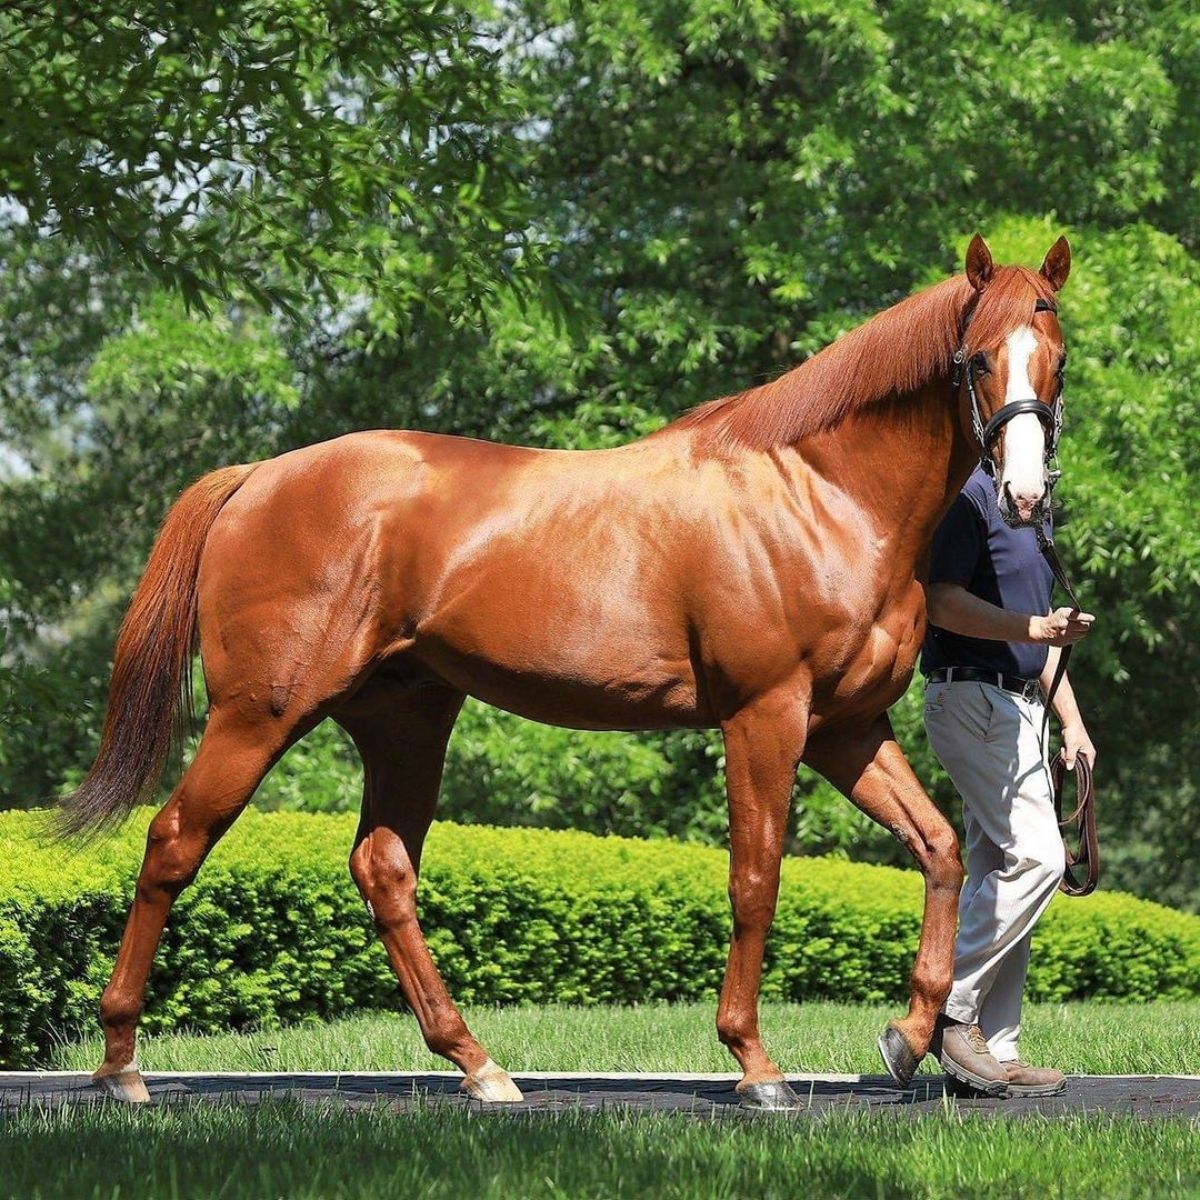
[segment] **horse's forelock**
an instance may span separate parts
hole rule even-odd
[[[1037,272],[1021,266],[1006,266],[999,269],[980,295],[964,335],[965,351],[970,353],[1000,345],[1014,331],[1032,323],[1037,301],[1041,300],[1054,304],[1056,296],[1049,282]]]

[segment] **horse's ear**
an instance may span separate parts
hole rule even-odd
[[[1056,293],[1061,289],[1069,277],[1071,262],[1071,252],[1069,244],[1065,236],[1060,236],[1047,253],[1039,272],[1044,277]]]
[[[966,256],[966,274],[969,282],[976,291],[982,291],[995,273],[995,265],[989,248],[980,234],[976,232],[969,245]]]

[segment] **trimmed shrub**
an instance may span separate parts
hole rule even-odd
[[[617,1003],[716,996],[723,969],[730,923],[726,894],[727,854],[699,846],[540,830],[442,825],[429,835],[420,890],[421,917],[430,948],[456,999],[465,1003]],[[400,994],[345,866],[357,819],[351,815],[265,814],[246,812],[177,903],[151,978],[144,1028],[214,1030],[336,1016],[352,1010],[399,1008]],[[129,905],[149,812],[141,811],[115,837],[79,851],[41,843],[39,814],[0,813],[0,1063],[28,1066],[55,1038],[93,1020]],[[918,873],[818,858],[786,860],[780,904],[766,959],[762,992],[768,997],[854,1001],[901,1000],[918,935],[922,888]],[[1103,893],[1084,901],[1057,899],[1037,933],[1031,977],[1032,997],[1057,1000],[1086,996],[1137,1000],[1200,995],[1200,919],[1127,896]]]

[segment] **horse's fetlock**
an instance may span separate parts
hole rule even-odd
[[[732,1050],[737,1047],[743,1046],[751,1035],[754,1024],[753,1014],[737,1007],[732,1006],[728,1008],[719,1008],[716,1021],[717,1036],[721,1044]]]
[[[717,1028],[717,1036],[720,1043],[727,1048],[731,1049],[744,1043],[744,1034],[740,1026],[727,1022],[718,1021]]]
[[[928,968],[918,968],[913,971],[911,985],[913,992],[927,1001],[931,1008],[939,1010],[949,996],[953,982],[952,973],[947,971],[936,974]]]
[[[460,1016],[456,1014],[454,1018],[432,1022],[424,1037],[428,1048],[434,1053],[454,1061],[463,1054],[474,1040],[467,1026]]]
[[[106,989],[101,998],[99,1013],[102,1024],[106,1029],[125,1029],[134,1025],[140,1017],[144,1003],[140,997],[121,991]]]

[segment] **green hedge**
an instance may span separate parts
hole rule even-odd
[[[622,1002],[714,996],[721,978],[730,921],[725,893],[727,855],[717,850],[663,841],[646,842],[577,833],[437,825],[429,838],[421,887],[422,921],[433,953],[455,997],[463,1003]],[[399,1007],[398,991],[345,866],[356,817],[249,812],[242,817],[176,907],[153,974],[144,1028],[211,1030]],[[149,812],[140,812],[119,835],[78,852],[39,842],[39,814],[0,813],[0,1063],[33,1063],[53,1040],[92,1020],[125,919]],[[901,1000],[919,927],[921,881],[916,872],[823,859],[787,860],[780,906],[767,957],[763,994],[794,999]],[[1118,893],[1081,900],[1057,899],[1039,929],[1031,980],[1031,995],[1045,1000],[1088,996],[1132,1000],[1200,995],[1200,919]]]

